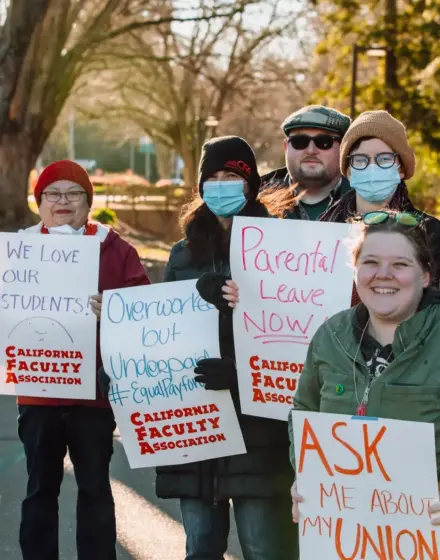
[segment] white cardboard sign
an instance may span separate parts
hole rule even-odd
[[[2,327],[0,331],[1,362],[0,369],[0,393],[37,397],[94,399],[96,394],[96,318],[89,308],[89,297],[98,292],[99,253],[100,247],[99,239],[91,236],[74,236],[0,233],[0,277],[1,283],[0,306],[0,319]]]
[[[205,390],[204,386],[194,380],[194,367],[200,358],[216,358],[220,356],[218,336],[218,311],[199,297],[194,279],[104,292],[101,326],[101,350],[105,369],[111,379],[109,397],[131,468],[178,464],[244,453],[246,451],[230,392]]]
[[[245,414],[277,419],[286,421],[310,342],[318,327],[329,317],[350,306],[354,274],[350,262],[347,238],[353,235],[357,228],[346,224],[260,218],[235,217],[233,223],[231,245],[231,273],[240,290],[240,300],[234,312],[234,334],[241,406]]]
[[[307,560],[322,558],[329,560],[395,560],[402,559],[425,560],[439,558],[439,532],[431,524],[428,509],[430,503],[438,499],[434,428],[433,424],[332,414],[292,411],[298,492],[305,499],[299,506],[300,559]]]

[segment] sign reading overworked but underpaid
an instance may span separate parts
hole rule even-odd
[[[177,464],[244,453],[245,448],[231,396],[229,391],[208,391],[194,379],[194,368],[198,359],[219,357],[218,326],[218,311],[199,297],[194,280],[189,280],[104,292],[101,326],[101,348],[105,369],[111,380],[109,397],[131,468]]]
[[[431,424],[297,411],[292,411],[298,491],[304,500],[299,506],[300,556],[302,560],[326,559],[331,560],[435,560],[440,559],[439,532],[431,524],[428,509],[430,503],[438,499],[434,428]]]
[[[0,311],[1,324],[0,339],[1,364],[0,369],[0,394],[14,394],[23,396],[94,399],[96,395],[96,318],[89,308],[89,297],[98,292],[99,239],[89,236],[73,236],[30,234],[23,233],[17,234],[0,233],[0,276],[1,280]]]
[[[353,282],[353,270],[350,264],[348,237],[358,230],[356,226],[332,223],[235,217],[233,224],[231,246],[231,273],[240,290],[240,300],[234,313],[234,335],[241,406],[245,414],[287,420],[310,341],[318,328],[327,318],[350,306]]]

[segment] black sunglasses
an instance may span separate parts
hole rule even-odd
[[[287,141],[291,145],[293,149],[298,150],[303,150],[309,147],[311,140],[314,144],[319,150],[330,150],[333,146],[335,141],[340,142],[340,138],[336,136],[332,136],[328,134],[319,134],[315,136],[311,136],[304,134],[297,134],[289,137]]]

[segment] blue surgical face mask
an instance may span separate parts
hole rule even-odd
[[[208,207],[216,216],[225,217],[230,217],[239,213],[243,208],[247,201],[244,192],[244,181],[240,180],[232,181],[207,181],[203,183],[203,199]]]
[[[370,164],[365,170],[357,170],[350,167],[350,184],[356,191],[362,199],[373,203],[386,201],[393,195],[401,181],[398,165],[396,164],[389,168],[384,169],[375,164]]]

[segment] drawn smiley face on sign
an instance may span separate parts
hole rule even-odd
[[[58,345],[73,344],[73,339],[65,327],[55,319],[46,317],[31,317],[21,321],[9,332],[8,339],[13,339],[22,343],[41,345],[46,345],[54,343]]]

